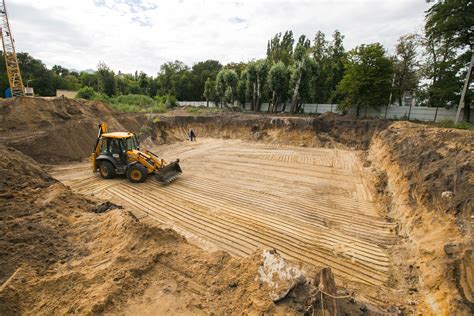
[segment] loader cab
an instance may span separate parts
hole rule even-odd
[[[121,132],[119,133],[107,133],[101,134],[98,140],[98,147],[96,150],[97,157],[95,158],[96,162],[93,164],[94,168],[98,169],[103,177],[108,177],[108,173],[106,169],[114,170],[113,174],[124,174],[129,163],[128,160],[128,151],[138,150],[139,147],[138,140],[135,134],[126,132]],[[101,165],[103,168],[100,168],[101,161],[106,161],[110,163]],[[104,167],[106,164],[108,168]]]
[[[111,157],[117,166],[126,165],[127,163],[127,152],[134,150],[139,150],[139,146],[137,138],[135,134],[131,133],[105,133],[107,134],[102,134],[101,141],[100,156]]]

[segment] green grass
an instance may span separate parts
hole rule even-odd
[[[222,112],[223,110],[223,109],[212,107],[187,107],[186,110],[188,113],[193,114],[209,114],[213,113]]]
[[[470,129],[473,127],[470,123],[466,122],[460,122],[455,124],[452,120],[450,120],[446,119],[448,120],[443,120],[435,124],[439,127],[447,128],[466,129]]]
[[[168,111],[170,102],[167,101],[166,97],[158,98],[153,99],[153,98],[143,95],[123,95],[115,97],[109,98],[106,100],[101,100],[110,104],[111,107],[118,111],[123,112],[131,113],[135,112],[156,113],[164,113]]]

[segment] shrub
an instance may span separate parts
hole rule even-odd
[[[167,112],[167,106],[164,104],[156,103],[149,108],[148,107],[149,112],[156,113],[163,113]]]
[[[133,105],[137,106],[141,108],[145,108],[150,107],[155,104],[155,102],[151,97],[143,95],[130,94],[128,95],[121,95],[116,97],[111,100],[112,103],[120,103]]]
[[[176,97],[173,95],[168,94],[166,95],[161,96],[157,96],[156,95],[155,100],[161,104],[163,104],[167,107],[165,108],[173,108],[179,105],[178,104]]]
[[[78,90],[76,97],[77,98],[85,99],[90,100],[94,99],[95,95],[96,97],[96,93],[95,91],[92,87],[86,86]]]

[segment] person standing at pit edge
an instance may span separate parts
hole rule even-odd
[[[191,129],[189,133],[190,140],[192,141],[196,141],[196,135],[194,129]]]

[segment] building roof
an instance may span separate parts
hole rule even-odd
[[[128,138],[134,136],[134,134],[129,132],[113,132],[111,133],[106,133],[102,134],[102,137],[109,138]]]

